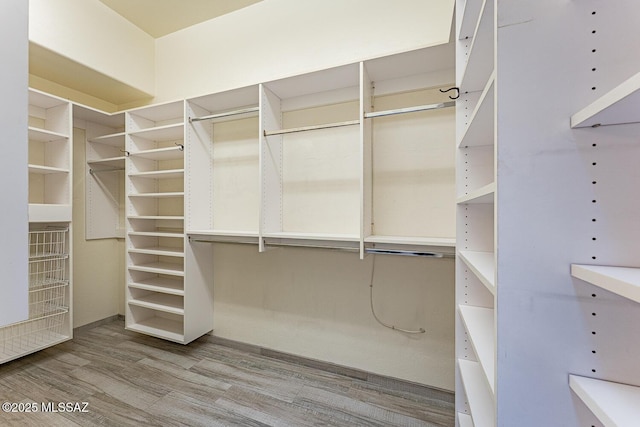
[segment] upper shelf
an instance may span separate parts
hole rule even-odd
[[[182,140],[184,135],[184,123],[174,123],[150,128],[133,131],[128,134],[157,142],[179,140]]]
[[[478,20],[483,3],[482,0],[466,0],[464,6],[461,17],[458,33],[458,39],[462,40],[473,36]]]
[[[68,135],[52,131],[45,129],[29,126],[28,129],[28,136],[29,140],[43,142],[50,142],[64,139],[68,138]]]
[[[483,146],[489,146],[494,144],[494,108],[495,92],[494,88],[495,74],[493,71],[474,110],[467,126],[458,144],[458,147]]]
[[[572,276],[590,283],[594,285],[632,300],[636,302],[640,302],[640,268],[616,267],[608,266],[582,265],[572,264],[571,271]]]
[[[495,199],[496,183],[490,183],[473,191],[468,194],[461,196],[457,199],[457,204],[490,204],[494,203]]]
[[[89,142],[102,144],[107,145],[120,147],[124,146],[125,138],[125,132],[118,132],[111,134],[98,136],[90,139]]]
[[[640,122],[640,73],[638,73],[627,80],[572,116],[571,123],[571,128],[588,127],[594,127],[602,125],[610,125],[632,123]]]
[[[605,427],[622,426],[636,426],[640,417],[640,387],[599,380],[580,376],[569,375],[569,384],[571,388],[576,394],[603,424]]]
[[[474,92],[482,90],[485,86],[494,68],[494,1],[490,0],[485,0],[480,11],[480,17],[476,26],[465,66],[459,86],[462,92]]]

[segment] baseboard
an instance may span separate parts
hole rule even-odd
[[[346,376],[352,378],[374,384],[383,386],[389,389],[416,394],[421,396],[451,404],[455,403],[455,396],[454,392],[409,381],[372,373],[362,370],[291,354],[265,348],[255,345],[240,342],[210,335],[206,337],[209,342],[247,352],[284,361],[290,363],[318,369],[328,372]]]
[[[79,332],[83,332],[103,325],[111,322],[117,320],[124,320],[124,316],[119,314],[115,314],[117,315],[110,316],[106,318],[99,320],[77,327],[73,329],[74,334]]]

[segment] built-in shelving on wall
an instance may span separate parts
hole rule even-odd
[[[28,240],[28,279],[28,319],[4,326],[0,330],[0,364],[54,345],[72,338],[72,245],[71,231],[72,209],[72,135],[71,102],[31,89],[29,93],[28,143],[29,199],[29,235],[24,237]]]
[[[435,48],[423,49],[363,62],[361,66],[361,108],[364,121],[361,127],[363,166],[361,222],[364,251],[381,250],[420,251],[431,250],[451,252],[455,244],[455,148],[452,142],[455,137],[455,101],[450,96],[452,92],[442,92],[453,85],[454,76],[433,68],[434,63],[447,63],[453,60],[453,50],[444,45]]]
[[[628,198],[621,189],[625,184],[633,188],[638,181],[637,162],[638,158],[637,135],[640,125],[640,66],[636,60],[635,69],[624,70],[628,73],[636,73],[617,84],[613,77],[609,78],[611,88],[571,116],[570,123],[573,129],[582,129],[576,132],[578,143],[591,144],[589,176],[593,202],[600,209],[592,214],[591,223],[604,223],[604,228],[592,231],[592,241],[603,241],[608,253],[604,256],[594,255],[589,261],[594,265],[573,263],[570,271],[578,286],[591,293],[594,304],[586,309],[595,317],[605,315],[610,306],[619,311],[625,299],[640,304],[640,262],[629,260],[625,253],[637,246],[638,215],[640,208],[635,197]],[[618,341],[633,339],[628,337],[632,323],[626,322],[598,328],[594,324],[592,333],[606,338],[593,343],[590,349],[599,358],[587,378],[578,368],[570,372],[568,384],[573,392],[604,426],[634,426],[640,418],[640,379],[635,361],[640,355],[637,351]],[[612,24],[601,7],[585,8],[583,12],[591,14],[594,20],[582,29],[585,35],[603,30],[603,26]],[[605,36],[592,46],[603,51],[618,49],[619,41],[613,36]],[[640,8],[636,6],[624,12],[631,17],[640,13]],[[603,162],[617,171],[604,172],[598,168]],[[608,152],[593,149],[605,144]],[[604,303],[597,303],[603,299],[601,290],[605,292]],[[630,136],[634,140],[631,147],[628,142]],[[590,62],[585,67],[598,67]],[[618,349],[621,345],[625,348],[621,354]],[[640,305],[634,309],[640,313]],[[621,217],[617,212],[625,212]]]
[[[495,60],[495,0],[458,0],[457,5],[456,32],[457,36],[456,81],[460,91],[456,114],[457,166],[457,224],[456,301],[458,308],[456,318],[456,408],[458,425],[463,426],[472,421],[475,427],[496,426],[496,286],[496,229],[495,225],[496,175],[495,91],[496,87]]]
[[[72,156],[71,140],[72,136],[71,113],[71,104],[67,101],[35,90],[29,89],[29,126],[28,130],[29,144],[29,222],[66,222],[71,221],[72,178],[71,174]]]
[[[99,111],[92,108],[74,104],[73,109],[74,126],[85,130],[86,145],[85,190],[86,198],[85,221],[85,239],[125,238],[124,203],[124,176],[126,152],[125,147],[125,113],[110,114]]]
[[[187,100],[187,145],[191,148],[186,154],[186,161],[190,172],[187,176],[187,232],[194,239],[258,244],[260,204],[259,168],[259,89],[257,85],[232,91],[214,94]]]
[[[360,190],[362,175],[362,163],[360,159],[359,127],[361,122],[359,96],[360,81],[358,63],[262,84],[260,102],[261,215],[259,233],[261,251],[265,245],[289,244],[334,246],[359,250],[360,232]]]

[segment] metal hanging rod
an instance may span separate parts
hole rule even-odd
[[[235,240],[213,239],[208,239],[196,238],[189,236],[188,238],[189,242],[200,243],[220,243],[237,244],[241,244],[256,245],[259,243],[256,241],[252,241],[254,242],[248,241]]]
[[[426,257],[431,258],[437,258],[454,257],[454,254],[449,254],[437,252],[430,252],[407,250],[383,249],[365,248],[365,253],[372,254],[396,255],[403,256]]]
[[[89,173],[92,175],[96,173],[103,172],[123,171],[126,169],[124,168],[111,168],[107,169],[99,169],[93,170],[95,169],[89,169]]]
[[[265,246],[282,247],[309,248],[307,249],[320,249],[335,250],[353,252],[359,252],[359,248],[355,247],[330,246],[316,245],[303,244],[289,243],[285,243],[265,242]]]
[[[334,128],[348,126],[359,125],[361,120],[354,120],[328,124],[307,126],[303,127],[293,128],[280,130],[270,131],[265,130],[264,135],[265,137],[269,136],[286,134],[291,133],[323,129]]]
[[[365,113],[364,118],[372,118],[379,117],[409,113],[439,109],[453,107],[457,104],[453,101],[449,101],[441,103],[409,107],[396,109],[374,112]]]
[[[237,110],[214,114],[206,116],[189,118],[189,122],[194,122],[228,117],[245,114],[249,113],[258,112],[260,107],[251,107],[249,108],[241,109]]]

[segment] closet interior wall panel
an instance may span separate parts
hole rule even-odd
[[[26,41],[28,34],[28,3],[18,0],[10,0],[0,5],[0,34],[1,38],[0,49],[4,63],[0,71],[0,87],[3,95],[2,99],[0,121],[3,131],[3,154],[0,158],[0,166],[5,180],[10,180],[11,185],[3,185],[0,192],[3,202],[3,221],[0,231],[5,242],[11,242],[2,246],[0,265],[4,273],[3,297],[0,301],[0,326],[27,319],[28,313],[28,280],[27,275],[28,259],[24,256],[27,252],[29,185],[27,170],[29,148],[27,143],[28,135],[28,96],[27,92],[28,80],[28,45]]]
[[[633,47],[640,10],[635,2],[541,2],[514,5],[507,2],[467,2],[458,3],[458,80],[463,94],[458,104],[458,238],[456,351],[458,359],[457,404],[459,426],[472,417],[474,425],[634,425],[637,421],[639,336],[632,326],[640,320],[640,313],[633,297],[637,282],[638,201],[630,195],[640,182],[636,165],[640,154],[637,143],[640,118],[633,107],[640,62],[632,50],[619,48],[622,41]],[[476,48],[489,45],[479,33],[487,29],[494,34],[495,69],[474,66]],[[488,7],[495,8],[490,26],[482,23]]]

